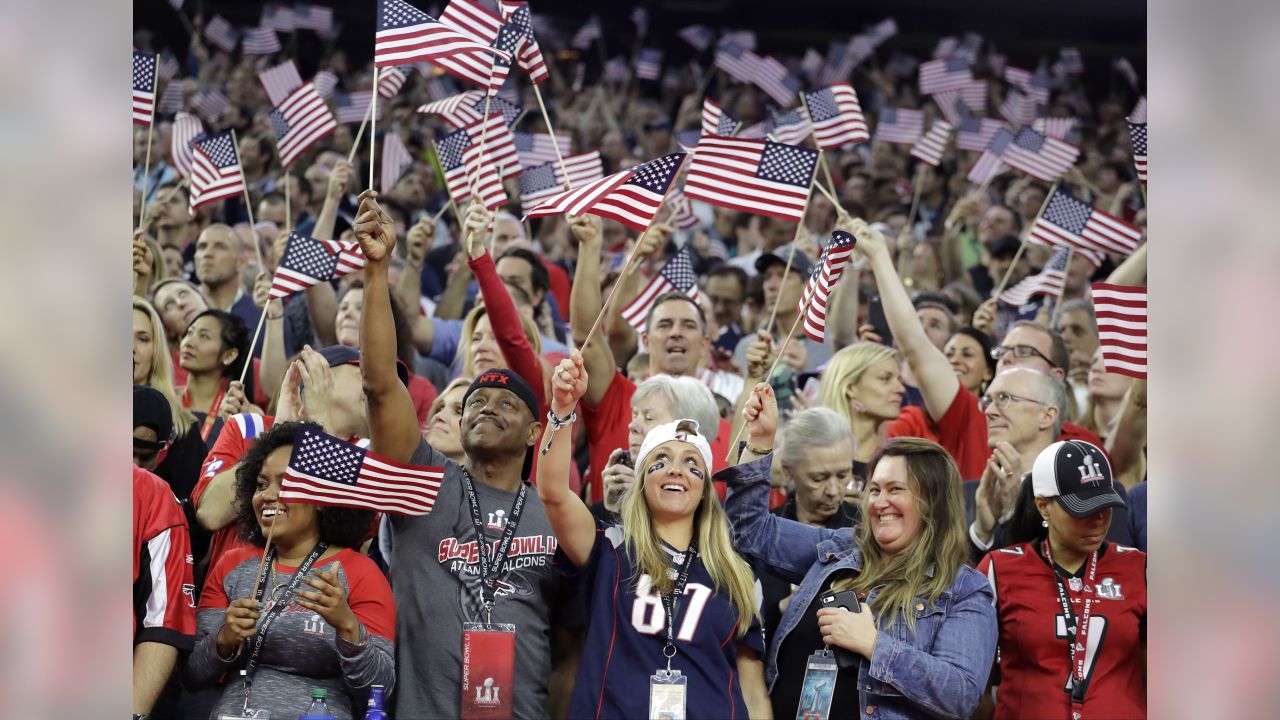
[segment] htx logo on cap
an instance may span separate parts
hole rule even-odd
[[[1081,474],[1080,482],[1084,483],[1093,483],[1105,481],[1105,478],[1098,467],[1092,454],[1086,452],[1084,456],[1084,464],[1077,467]]]
[[[498,382],[505,385],[509,379],[507,376],[501,373],[491,372],[480,377],[479,382],[483,383],[490,382]]]

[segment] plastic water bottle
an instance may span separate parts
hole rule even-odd
[[[366,714],[364,716],[364,720],[387,720],[387,715],[383,709],[385,698],[384,694],[385,692],[384,686],[380,685],[372,685],[371,694],[368,701]]]
[[[311,696],[312,700],[307,712],[300,716],[298,720],[336,720],[336,717],[330,713],[326,702],[327,690],[320,688],[314,688],[311,692]]]

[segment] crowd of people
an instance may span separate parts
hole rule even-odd
[[[937,168],[908,156],[909,145],[874,140],[825,153],[835,201],[812,192],[800,224],[693,201],[691,225],[664,208],[645,233],[591,214],[527,219],[513,180],[503,210],[452,203],[432,148],[450,125],[416,108],[436,97],[439,75],[414,70],[394,97],[380,101],[375,141],[398,135],[413,161],[390,187],[366,188],[372,156],[352,121],[321,139],[285,172],[277,157],[260,56],[207,46],[198,17],[188,46],[176,54],[184,111],[207,89],[229,100],[205,130],[235,129],[247,193],[195,208],[171,156],[171,115],[134,129],[133,346],[134,424],[134,717],[295,717],[308,711],[318,690],[335,718],[361,717],[377,686],[392,717],[608,717],[1129,718],[1146,716],[1146,381],[1106,370],[1089,283],[1146,284],[1146,240],[1132,255],[1073,256],[1061,290],[1013,307],[992,293],[1041,271],[1052,252],[1026,240],[1051,188],[1012,170],[979,187],[965,177],[979,154],[948,146]],[[668,65],[656,81],[615,74],[547,38],[543,50],[551,76],[541,88],[551,123],[577,153],[599,149],[606,175],[680,149],[681,131],[697,129],[705,96],[748,126],[771,118],[770,96],[711,68],[709,53]],[[1145,229],[1145,208],[1124,117],[1137,96],[1059,72],[1039,115],[1076,118],[1070,138],[1082,151],[1060,186]],[[293,450],[323,432],[398,464],[444,469],[430,513],[404,516],[280,499]],[[291,233],[359,244],[364,268],[283,298],[270,291]],[[873,132],[880,107],[939,108],[916,88],[916,65],[897,53],[849,71]],[[808,278],[837,230],[856,238],[852,261],[830,294],[824,342],[793,333]],[[304,70],[331,72],[348,92],[372,89],[373,63],[353,56],[337,36],[297,57]],[[621,314],[670,257],[688,249],[697,287],[656,296],[638,331]],[[527,78],[512,72],[524,133],[548,131]],[[995,108],[1007,87],[980,53],[973,64]],[[146,30],[137,33],[140,50],[163,50]]]

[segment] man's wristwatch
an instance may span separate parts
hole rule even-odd
[[[131,716],[133,720],[149,720],[149,715],[135,713]]]

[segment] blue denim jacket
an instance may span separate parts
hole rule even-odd
[[[916,625],[913,633],[900,617],[889,630],[880,630],[871,659],[862,659],[858,673],[859,707],[856,715],[863,718],[917,718],[923,715],[946,718],[968,718],[976,708],[985,689],[995,654],[998,630],[992,592],[985,578],[971,567],[962,566],[951,586],[931,605],[923,599],[915,603]],[[850,529],[830,530],[780,518],[768,512],[771,456],[722,470],[715,478],[729,483],[725,508],[732,525],[737,550],[771,566],[778,574],[799,585],[773,637],[768,639],[766,682],[771,689],[777,677],[778,648],[834,572],[842,570],[861,571],[862,557]],[[849,708],[840,708],[838,715],[849,715]],[[867,598],[874,603],[878,587]]]

